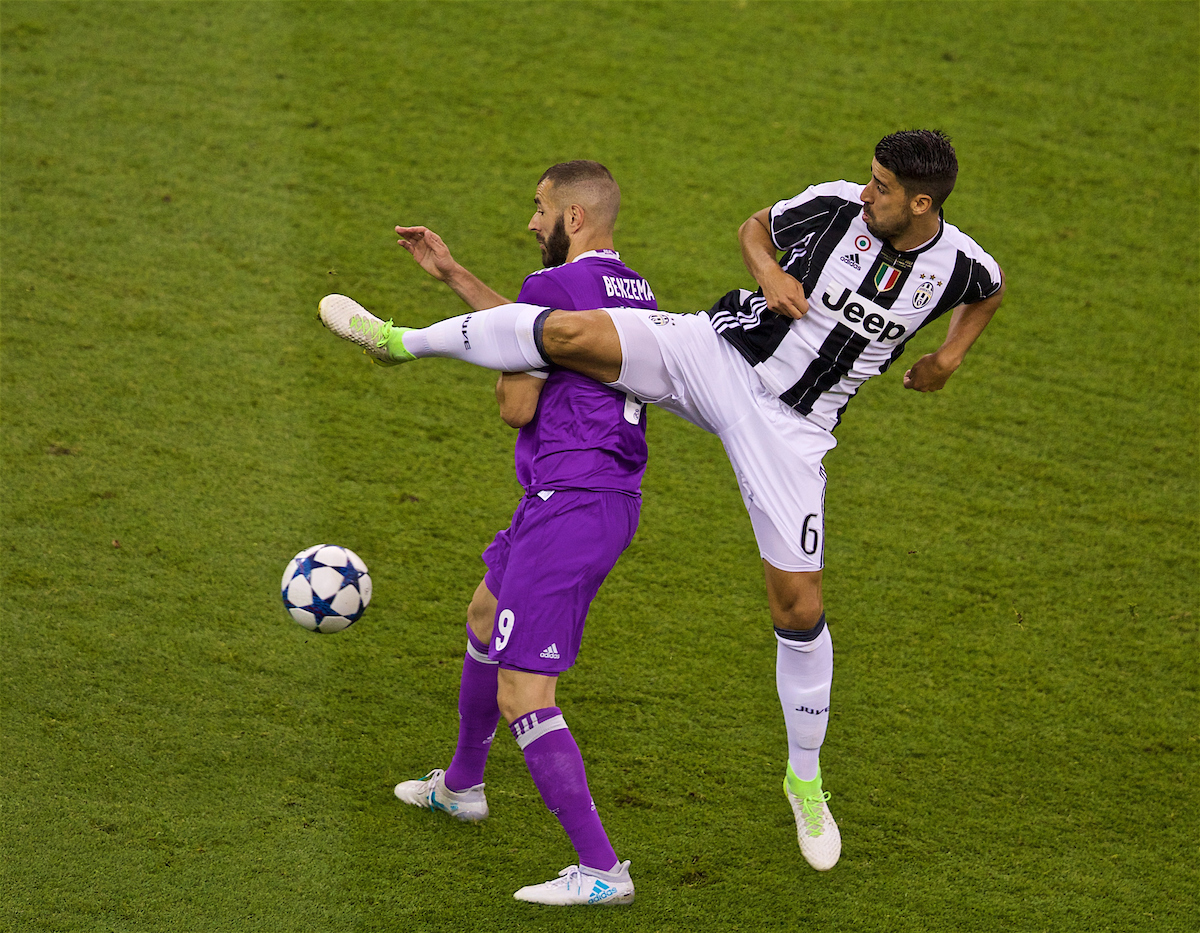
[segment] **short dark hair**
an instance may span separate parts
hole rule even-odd
[[[598,162],[589,160],[574,160],[553,165],[543,173],[539,181],[549,180],[555,185],[561,187],[568,187],[583,182],[615,182],[611,173],[605,166]]]
[[[932,200],[934,209],[939,209],[954,188],[958,169],[956,155],[949,136],[939,130],[906,130],[893,133],[880,140],[875,149],[875,159],[885,168],[894,173],[908,195],[927,194]]]
[[[620,189],[610,171],[599,162],[588,160],[574,160],[553,165],[545,171],[539,180],[539,186],[544,180],[549,182],[557,192],[570,192],[572,196],[582,197],[600,228],[611,231],[615,225],[620,205]],[[557,204],[559,197],[552,195]]]

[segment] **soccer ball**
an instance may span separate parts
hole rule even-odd
[[[370,601],[372,593],[372,582],[365,564],[359,556],[347,548],[323,544],[310,547],[297,554],[288,564],[282,577],[281,591],[283,602],[292,619],[306,629],[322,634],[342,631],[359,619]]]

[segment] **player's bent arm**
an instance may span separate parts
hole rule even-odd
[[[928,392],[940,390],[961,364],[970,348],[985,329],[1003,300],[1005,286],[1002,277],[1000,289],[990,297],[979,302],[961,305],[954,309],[945,341],[939,349],[920,358],[904,375],[904,386],[917,391]]]
[[[753,215],[742,224],[738,232],[739,241],[744,263],[763,291],[769,309],[790,318],[800,318],[808,311],[808,303],[800,282],[780,267],[777,258],[777,252],[770,230],[770,208],[764,208]]]
[[[512,428],[519,428],[529,423],[536,413],[541,391],[545,383],[545,379],[528,373],[501,373],[496,386],[496,397],[502,420]]]
[[[400,236],[399,244],[410,253],[423,270],[436,279],[448,285],[473,310],[482,310],[511,302],[507,298],[489,287],[463,266],[455,260],[445,243],[436,233],[423,226],[402,227],[398,225],[395,229]]]
[[[445,281],[466,304],[473,310],[482,310],[512,303],[509,299],[489,287],[468,270],[460,265],[456,271],[449,277]]]

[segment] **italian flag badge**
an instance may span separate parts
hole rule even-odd
[[[885,292],[889,290],[896,284],[900,277],[900,270],[886,263],[882,263],[874,278],[874,282],[876,287],[879,292]]]

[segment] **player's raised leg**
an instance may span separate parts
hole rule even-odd
[[[621,345],[615,325],[605,310],[561,311],[523,304],[507,304],[446,319],[424,328],[403,328],[377,317],[346,296],[330,295],[321,300],[320,311],[321,322],[338,336],[362,347],[373,359],[387,365],[428,357],[452,358],[502,372],[517,372],[542,368],[552,363],[608,383],[618,381],[621,369]]]
[[[820,571],[791,572],[778,569],[764,560],[768,599],[777,640],[777,688],[787,730],[789,750],[784,789],[796,819],[798,839],[802,854],[813,868],[824,871],[833,867],[841,856],[840,832],[828,808],[829,793],[823,790],[818,756],[828,726],[834,649],[824,614]]]
[[[561,367],[583,374],[603,383],[615,383],[621,376],[623,358],[621,341],[616,327],[609,312],[603,309],[575,312],[555,311],[544,317],[538,337],[544,354],[549,361]]]

